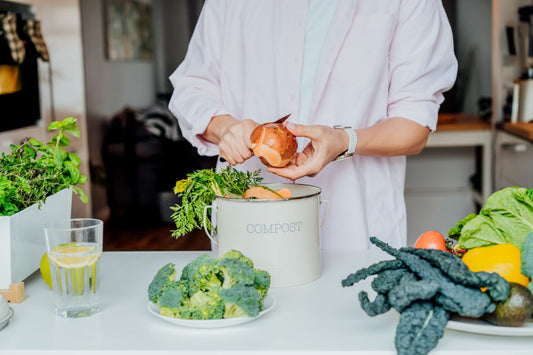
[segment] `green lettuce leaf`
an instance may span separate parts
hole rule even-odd
[[[495,227],[491,218],[480,214],[471,219],[465,224],[461,230],[461,234],[458,241],[460,247],[467,249],[497,244],[506,243],[507,241],[506,237],[503,232]]]
[[[478,215],[470,215],[458,222],[456,226],[447,233],[452,239],[457,239],[460,247],[468,249],[484,246],[505,243],[510,243],[520,247],[524,242],[526,238],[533,230],[533,189],[517,187],[507,187],[492,194],[487,200],[480,211]]]

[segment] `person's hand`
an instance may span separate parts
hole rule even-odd
[[[280,168],[267,168],[268,171],[289,179],[295,180],[305,176],[315,176],[329,163],[346,150],[349,144],[349,137],[343,130],[335,129],[327,126],[317,125],[308,126],[289,123],[284,124],[289,131],[297,137],[306,137],[311,140],[302,152],[298,152],[292,160],[286,167]]]
[[[251,132],[258,126],[258,123],[250,119],[245,119],[240,121],[229,115],[215,116],[210,123],[206,132],[203,136],[208,140],[214,143],[218,144],[221,159],[222,158],[232,165],[241,163],[253,156],[253,151],[249,148],[251,144],[250,139]]]

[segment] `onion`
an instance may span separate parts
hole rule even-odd
[[[296,153],[297,149],[297,142],[295,136],[291,133],[280,123],[264,123],[266,124],[259,125],[252,133],[250,137],[252,145],[252,149],[255,156],[259,157],[264,164],[271,167],[284,167],[289,163]]]

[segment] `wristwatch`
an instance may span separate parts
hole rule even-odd
[[[349,145],[347,150],[335,158],[334,161],[342,160],[348,158],[352,157],[355,153],[356,148],[357,144],[357,135],[354,129],[350,126],[335,125],[333,128],[338,129],[342,129],[348,134],[349,138]]]

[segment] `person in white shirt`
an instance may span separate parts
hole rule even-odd
[[[170,77],[174,89],[169,108],[178,119],[183,135],[204,155],[219,155],[227,162],[219,162],[218,166],[229,164],[247,172],[263,168],[265,182],[290,181],[318,186],[322,189],[322,198],[330,202],[321,236],[322,249],[365,250],[369,248],[369,236],[376,236],[396,247],[406,245],[406,215],[404,197],[405,157],[422,151],[431,131],[435,130],[443,93],[454,84],[458,64],[454,55],[452,34],[441,0],[207,0],[203,8],[184,60]],[[299,138],[299,154],[286,168],[266,168],[250,149],[250,134],[258,124],[273,121],[290,113],[287,127]],[[349,152],[349,158],[338,160],[337,156]]]

